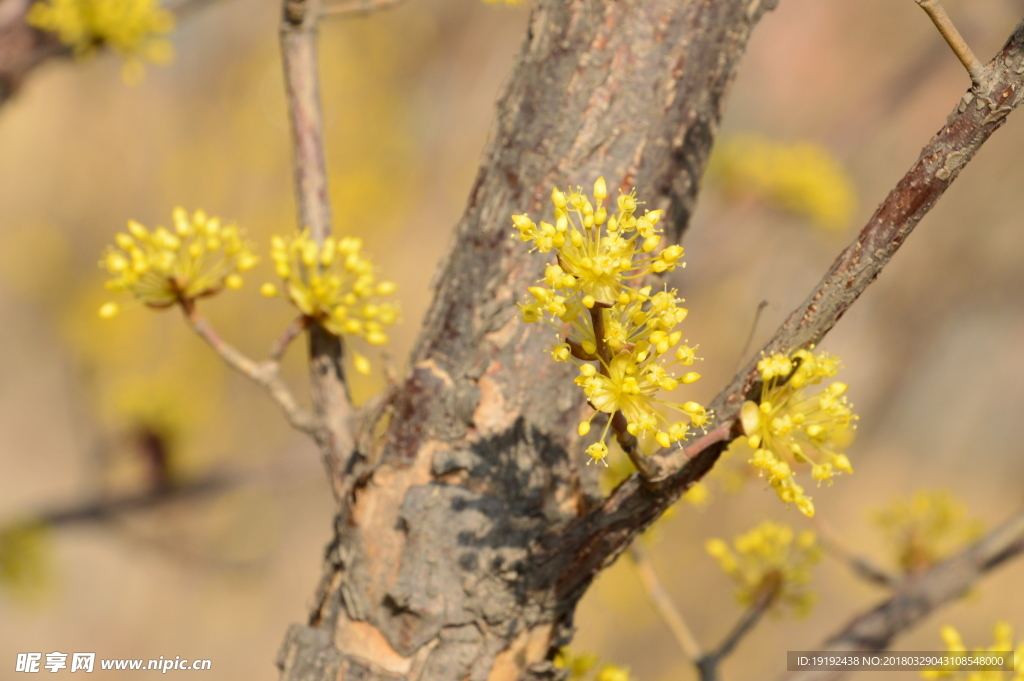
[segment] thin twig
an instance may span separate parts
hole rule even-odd
[[[403,3],[405,0],[349,0],[351,1],[334,4],[326,3],[323,9],[324,16],[336,17],[341,16],[362,16],[383,10],[391,9]]]
[[[318,419],[300,406],[288,387],[280,378],[278,362],[274,361],[259,363],[251,359],[223,340],[206,319],[199,314],[194,301],[186,301],[182,305],[185,318],[196,333],[232,368],[251,379],[265,389],[269,395],[281,408],[290,424],[295,428],[315,438],[321,438],[321,429]]]
[[[848,549],[838,535],[827,522],[819,518],[815,518],[813,522],[819,536],[819,542],[829,553],[846,564],[856,576],[870,583],[881,586],[891,588],[899,584],[899,579],[885,570],[876,565],[866,557],[859,555]]]
[[[773,584],[767,586],[759,595],[756,601],[750,605],[718,647],[697,660],[696,664],[701,681],[717,681],[717,673],[720,662],[731,653],[742,639],[753,629],[774,602],[780,592],[781,584],[781,578]]]
[[[973,83],[977,84],[981,82],[985,69],[983,65],[967,44],[953,23],[939,0],[916,0],[917,4],[926,12],[950,47],[969,73]]]
[[[331,212],[329,202],[320,99],[316,32],[322,6],[318,0],[284,0],[280,34],[282,61],[294,151],[293,168],[299,229],[308,229],[315,242],[321,245],[331,234]],[[343,346],[340,339],[315,323],[310,326],[309,340],[311,391],[315,413],[325,426],[320,445],[336,493],[340,493],[339,482],[355,447],[354,409],[349,396],[342,362]]]
[[[272,346],[268,355],[269,360],[273,362],[280,362],[291,343],[304,331],[308,328],[311,319],[305,315],[301,315],[293,320]]]
[[[847,625],[818,646],[818,650],[873,652],[886,650],[898,634],[908,631],[941,606],[962,596],[985,574],[1024,552],[1024,509],[1016,513],[979,541],[952,557],[903,581],[890,597],[869,611],[853,617]],[[783,677],[784,681],[837,681],[847,674],[837,671],[791,672]]]
[[[656,573],[648,550],[637,539],[630,547],[630,553],[644,587],[652,604],[675,638],[680,647],[689,660],[695,664],[703,657],[703,651],[677,608],[671,596],[664,587]]]
[[[769,304],[767,300],[762,300],[758,305],[749,333],[742,350],[739,355],[735,369],[736,370],[743,366],[744,359],[747,355],[754,338],[757,327],[763,311]]]

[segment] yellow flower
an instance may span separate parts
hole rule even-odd
[[[1014,650],[1014,630],[1007,622],[998,622],[993,629],[993,645],[987,648],[977,647],[970,651],[975,655],[984,656],[983,653],[1013,653],[1012,675],[1006,676],[1010,670],[968,671],[955,671],[951,669],[932,669],[922,671],[920,675],[925,679],[949,679],[953,681],[1024,681],[1024,640]],[[949,653],[968,653],[959,633],[954,627],[946,625],[939,632]]]
[[[151,232],[135,221],[128,221],[128,233],[118,233],[115,238],[116,245],[110,246],[100,264],[112,277],[105,285],[112,292],[128,292],[146,306],[161,308],[215,294],[226,287],[236,289],[242,285],[241,273],[253,268],[258,260],[245,240],[243,232],[235,224],[222,225],[219,218],[209,217],[199,209],[190,218],[180,206],[173,211],[174,231],[159,226]],[[108,303],[100,308],[100,317],[109,318],[117,314],[118,306],[114,303]]]
[[[778,354],[763,358],[758,365],[762,380],[762,391],[759,403],[748,401],[741,407],[741,424],[749,445],[755,450],[750,462],[765,475],[783,502],[795,504],[805,516],[814,516],[814,506],[802,487],[795,482],[793,467],[798,464],[810,464],[812,477],[820,484],[841,472],[853,473],[848,457],[837,450],[848,441],[856,416],[852,414],[845,394],[848,385],[834,381],[822,392],[809,397],[804,394],[804,387],[820,383],[838,373],[839,359],[826,353],[816,355],[807,350],[799,350],[790,357]]]
[[[372,345],[383,345],[389,340],[384,330],[399,320],[399,310],[395,303],[380,300],[396,292],[396,285],[387,281],[377,282],[373,262],[362,253],[362,240],[354,237],[327,238],[321,246],[314,241],[307,230],[294,237],[273,236],[271,255],[277,274],[283,280],[285,295],[303,314],[319,322],[329,331],[338,336],[358,336]],[[355,368],[362,373],[368,372],[368,361],[357,355]],[[265,285],[261,290],[266,295],[276,295],[276,287]]]
[[[26,17],[27,23],[40,29],[56,33],[61,41],[72,48],[77,56],[90,55],[98,45],[104,45],[119,53],[125,60],[122,75],[126,82],[139,82],[143,74],[142,59],[157,63],[165,63],[173,57],[172,43],[164,37],[174,28],[174,16],[170,11],[160,8],[157,0],[43,0],[32,5]]]
[[[546,321],[560,334],[551,354],[555,361],[572,361],[582,372],[576,380],[596,412],[579,425],[580,436],[590,433],[590,422],[599,411],[610,415],[599,441],[586,450],[594,461],[605,461],[608,451],[605,442],[612,418],[619,412],[625,417],[628,433],[638,437],[652,437],[663,448],[686,438],[689,427],[704,428],[712,415],[700,404],[690,401],[682,403],[659,399],[658,394],[699,380],[700,374],[692,371],[672,372],[671,365],[692,366],[697,348],[680,344],[683,334],[675,329],[688,315],[675,289],[652,293],[652,286],[634,287],[638,277],[675,270],[684,251],[678,246],[669,246],[656,252],[662,236],[657,226],[662,211],[649,211],[638,218],[635,192],[617,197],[617,213],[610,215],[604,204],[608,189],[603,177],[594,184],[593,202],[578,189],[567,194],[553,189],[554,224],[533,222],[526,214],[511,217],[521,241],[534,243],[534,249],[546,254],[555,250],[556,262],[547,266],[544,279],[528,289],[534,300],[522,306],[524,322]],[[675,410],[686,421],[670,421],[661,410]]]
[[[751,135],[744,135],[718,146],[709,164],[709,174],[719,179],[727,191],[752,195],[790,211],[807,216],[818,226],[831,230],[843,229],[850,221],[856,201],[853,184],[842,165],[823,147],[809,142],[786,144]]]
[[[815,595],[807,590],[811,575],[810,569],[822,557],[813,531],[805,530],[797,534],[787,525],[766,521],[734,540],[732,549],[725,541],[716,538],[708,540],[705,547],[710,556],[716,559],[722,569],[737,585],[736,597],[743,605],[751,605],[763,598],[770,598],[773,605],[786,604],[794,607],[798,614],[805,614],[813,603]]]
[[[968,518],[965,506],[955,500],[949,492],[938,490],[918,490],[909,501],[895,497],[883,508],[872,513],[872,521],[883,533],[887,542],[893,550],[900,568],[908,574],[924,570],[950,555],[960,546],[979,537],[983,529],[979,521]]]
[[[595,681],[630,681],[630,676],[628,670],[613,664],[604,664],[597,668],[600,660],[598,656],[590,653],[583,653],[579,655],[573,655],[568,648],[561,648],[552,660],[555,667],[567,670],[570,681],[580,681],[586,678],[591,678]],[[592,676],[588,675],[596,668],[596,673]]]

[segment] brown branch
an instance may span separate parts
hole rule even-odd
[[[187,301],[182,304],[183,313],[190,326],[230,367],[249,378],[261,386],[283,411],[288,421],[295,428],[319,440],[323,437],[319,419],[302,408],[279,374],[279,365],[276,359],[261,363],[254,361],[223,340],[206,319],[199,314],[194,301]]]
[[[846,564],[855,575],[863,580],[876,585],[891,588],[899,584],[899,578],[874,564],[871,560],[848,549],[829,524],[817,517],[814,521],[815,528],[818,534],[819,542],[826,551]]]
[[[320,245],[331,233],[331,215],[328,194],[320,100],[316,32],[321,10],[320,0],[284,0],[280,34],[282,58],[294,153],[293,166],[299,229],[309,229],[313,239]],[[317,416],[326,426],[320,444],[335,487],[355,446],[354,410],[348,393],[342,361],[343,347],[340,339],[315,322],[310,328],[310,366],[312,399]]]
[[[630,555],[637,569],[638,574],[650,600],[655,609],[673,635],[683,652],[694,665],[705,655],[675,604],[671,596],[665,588],[657,575],[648,550],[638,539],[630,547]]]
[[[898,634],[908,631],[941,606],[962,596],[982,577],[992,570],[1024,552],[1024,511],[1019,511],[1001,525],[976,543],[954,556],[904,581],[890,597],[869,611],[855,617],[844,627],[825,641],[820,650],[872,652],[886,650]],[[786,681],[836,681],[846,675],[842,671],[806,671],[790,673],[781,677]]]
[[[842,252],[816,288],[788,318],[762,348],[763,354],[786,353],[818,343],[871,283],[986,140],[1005,122],[1006,116],[1024,100],[1024,21],[1020,22],[1004,48],[986,68],[982,83],[962,97],[942,128],[924,148],[918,160],[892,190],[851,245]],[[645,481],[635,474],[621,484],[599,509],[579,521],[568,537],[574,545],[572,576],[561,585],[568,595],[585,586],[602,565],[619,554],[627,545],[694,483],[702,478],[713,466],[731,438],[739,435],[738,414],[743,402],[759,383],[755,356],[710,405],[719,425],[713,432],[719,436],[701,438],[683,450],[668,448],[650,457],[659,472]]]
[[[750,605],[717,648],[697,660],[696,664],[701,681],[718,681],[718,666],[735,648],[738,644],[756,625],[771,606],[779,594],[782,584],[781,579],[777,579],[775,583],[770,585],[761,592],[755,602]]]
[[[916,0],[917,4],[926,12],[957,57],[965,67],[974,83],[979,84],[984,74],[985,68],[974,54],[953,23],[939,0]]]

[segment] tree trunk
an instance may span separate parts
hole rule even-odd
[[[515,306],[551,259],[510,238],[513,213],[548,214],[552,186],[588,185],[604,174],[612,192],[636,187],[647,208],[665,208],[669,239],[679,240],[688,223],[728,89],[754,24],[775,0],[540,0],[532,11],[526,39],[498,107],[490,142],[450,251],[436,276],[435,295],[403,383],[385,396],[350,463],[331,544],[316,606],[308,626],[292,625],[277,660],[287,681],[341,679],[513,680],[562,678],[550,662],[554,650],[570,641],[574,608],[593,575],[583,573],[558,539],[598,501],[595,471],[587,468],[575,428],[586,408],[568,366],[552,362],[547,351],[554,335],[547,326],[522,324]],[[587,561],[599,570],[616,557],[617,551]]]

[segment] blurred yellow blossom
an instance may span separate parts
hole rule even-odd
[[[820,227],[831,230],[842,229],[848,224],[855,206],[855,193],[852,182],[845,170],[829,151],[819,145],[810,142],[780,143],[755,135],[741,135],[717,146],[709,164],[709,174],[719,180],[727,191],[738,194],[751,194],[762,200],[807,217]]]
[[[910,499],[894,498],[884,507],[873,512],[871,520],[882,532],[894,555],[899,566],[904,572],[912,573],[924,570],[950,555],[960,546],[981,537],[983,527],[979,520],[967,518],[967,509],[946,490],[919,490]]]
[[[0,528],[0,585],[6,588],[12,596],[23,599],[37,598],[50,583],[50,557],[47,543],[46,526],[41,523],[28,521],[13,523]]]
[[[637,280],[650,273],[669,272],[682,265],[683,248],[674,244],[658,250],[662,231],[657,227],[663,211],[648,211],[638,218],[634,214],[638,208],[635,192],[619,195],[614,214],[604,206],[608,188],[603,176],[594,183],[593,202],[579,189],[567,193],[553,189],[554,223],[536,223],[527,215],[513,215],[512,222],[519,231],[513,235],[542,253],[555,252],[556,264],[548,264],[543,281],[528,289],[534,300],[522,306],[524,322],[547,321],[559,334],[551,355],[555,361],[572,361],[581,371],[576,380],[595,412],[578,426],[579,436],[586,436],[597,413],[609,414],[601,438],[586,449],[593,461],[605,461],[608,454],[606,439],[614,415],[622,413],[629,434],[639,437],[651,436],[663,448],[686,438],[689,427],[704,428],[712,416],[701,404],[691,401],[680,403],[657,398],[658,393],[700,380],[700,373],[683,369],[678,375],[670,370],[670,365],[691,366],[698,357],[676,328],[688,315],[675,289],[653,293],[653,286],[635,287]],[[686,417],[685,421],[670,421],[661,411],[671,409]],[[674,360],[665,361],[674,347]]]
[[[223,226],[219,218],[207,216],[203,210],[197,210],[191,217],[179,206],[173,211],[174,230],[158,227],[151,232],[134,220],[128,221],[128,233],[118,233],[115,238],[116,245],[110,246],[100,264],[113,278],[106,282],[107,289],[115,293],[128,292],[146,306],[162,308],[216,294],[224,288],[238,289],[242,284],[241,273],[253,268],[258,260],[245,240],[243,231],[233,224]],[[100,308],[99,315],[107,319],[118,313],[117,303],[107,303]]]
[[[271,255],[277,273],[284,283],[284,294],[303,314],[318,322],[335,335],[360,337],[372,345],[383,345],[389,340],[384,330],[399,320],[398,304],[379,300],[396,292],[396,285],[388,281],[377,281],[373,263],[362,251],[362,240],[354,237],[328,238],[319,246],[307,230],[293,237],[273,236]],[[369,362],[363,356],[353,352],[356,371],[369,374]],[[269,296],[277,295],[276,287],[265,283],[260,292]]]
[[[1014,630],[1007,622],[1000,622],[995,625],[993,632],[994,643],[989,648],[980,647],[974,648],[972,652],[976,654],[987,653],[1013,653],[1013,671],[957,671],[942,669],[925,670],[920,673],[923,679],[949,679],[953,681],[1024,681],[1024,640],[1014,648]],[[939,632],[949,653],[964,653],[968,652],[959,633],[954,627],[946,625]]]
[[[748,606],[768,597],[773,604],[789,604],[801,615],[808,611],[814,600],[814,594],[807,590],[811,575],[811,568],[822,556],[813,531],[805,530],[797,534],[788,526],[770,521],[766,521],[734,540],[732,550],[725,541],[716,538],[708,540],[705,547],[710,556],[716,559],[723,570],[737,585],[736,597],[741,603]]]
[[[810,464],[812,476],[820,484],[840,472],[853,473],[848,457],[836,450],[847,443],[855,418],[844,394],[849,386],[834,381],[822,392],[809,397],[804,394],[804,387],[820,383],[838,373],[839,359],[826,353],[815,354],[807,350],[799,350],[790,357],[778,354],[763,358],[758,364],[763,384],[759,402],[748,401],[741,408],[741,424],[749,446],[755,450],[749,462],[764,474],[783,502],[795,504],[805,516],[813,516],[815,507],[800,485],[795,482],[793,465],[800,463]]]
[[[568,670],[570,681],[578,681],[589,678],[595,681],[630,681],[631,677],[628,670],[613,664],[604,664],[598,667],[600,659],[597,655],[590,653],[575,655],[567,648],[561,648],[555,656],[553,663],[558,668]],[[596,673],[590,675],[591,671]]]
[[[169,62],[173,55],[172,43],[165,37],[174,28],[174,14],[159,6],[158,0],[43,0],[32,5],[26,17],[27,23],[40,29],[56,33],[61,41],[72,48],[77,56],[89,55],[99,46],[107,46],[125,58],[121,76],[127,83],[138,83],[144,75],[143,60],[159,63]]]

